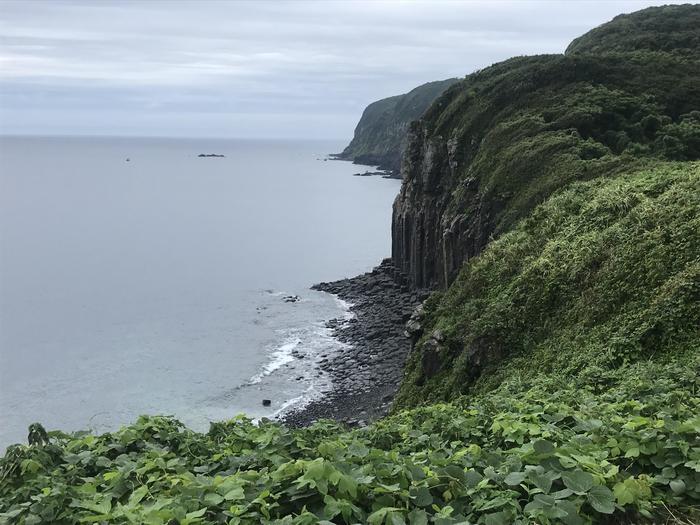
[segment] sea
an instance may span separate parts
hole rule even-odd
[[[12,443],[26,442],[28,424],[39,422],[49,430],[106,432],[135,421],[140,414],[172,415],[194,430],[207,431],[210,421],[222,421],[243,413],[252,418],[273,417],[300,406],[329,389],[329,380],[317,363],[343,346],[324,325],[329,319],[351,316],[348,304],[331,295],[309,289],[314,283],[348,277],[369,270],[390,252],[391,206],[401,181],[352,175],[367,168],[327,158],[345,145],[336,141],[303,141],[90,137],[0,137],[0,450]]]

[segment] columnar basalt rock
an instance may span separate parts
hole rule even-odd
[[[404,182],[393,206],[392,233],[392,258],[396,267],[406,276],[410,286],[417,288],[444,288],[452,282],[464,261],[480,251],[488,240],[492,226],[488,224],[489,215],[481,214],[482,204],[479,199],[477,182],[474,177],[458,182],[458,170],[461,165],[457,158],[457,143],[455,139],[447,140],[441,136],[431,137],[422,122],[412,124],[407,150],[403,158],[401,172]],[[452,213],[449,208],[455,184],[460,184],[463,191],[462,201],[466,203],[472,213]]]

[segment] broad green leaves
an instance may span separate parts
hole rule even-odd
[[[604,514],[610,514],[614,512],[615,508],[615,498],[613,492],[605,486],[593,486],[588,493],[588,501],[595,510]]]
[[[364,429],[350,431],[334,423],[322,422],[310,428],[293,430],[266,421],[256,425],[243,418],[215,424],[208,435],[191,432],[169,418],[144,418],[114,434],[53,437],[41,445],[12,447],[0,462],[5,478],[0,487],[0,521],[9,525],[48,522],[93,522],[163,524],[176,521],[188,525],[215,523],[289,525],[350,524],[354,523],[424,525],[467,523],[489,525],[538,523],[576,525],[613,519],[617,513],[652,515],[660,503],[675,509],[700,497],[696,468],[700,460],[699,420],[695,415],[700,404],[682,381],[696,381],[687,364],[655,368],[655,381],[643,383],[627,370],[621,385],[600,394],[557,383],[531,385],[523,391],[505,383],[502,390],[471,400],[470,406],[435,405],[392,416]],[[627,454],[636,447],[640,454]]]
[[[592,477],[589,473],[578,470],[562,473],[562,480],[565,486],[577,494],[584,494],[593,487],[594,482]]]

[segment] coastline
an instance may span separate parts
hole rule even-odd
[[[338,353],[323,359],[319,366],[331,377],[331,389],[321,397],[313,400],[299,408],[279,415],[279,420],[292,427],[307,426],[320,419],[332,419],[354,426],[362,426],[387,414],[394,396],[402,379],[404,362],[411,348],[411,341],[405,334],[405,325],[414,311],[430,293],[424,290],[410,290],[396,279],[396,273],[391,259],[386,259],[370,272],[351,278],[316,284],[311,288],[330,293],[351,304],[350,311],[353,317],[330,320],[327,324],[337,339],[347,345]]]
[[[355,158],[342,153],[333,153],[328,155],[326,160],[333,160],[350,162],[355,165],[368,167],[373,169],[373,171],[367,170],[364,172],[354,174],[354,176],[379,176],[390,179],[402,179],[402,176],[397,166],[393,166],[390,162],[385,159],[379,157],[367,158]]]

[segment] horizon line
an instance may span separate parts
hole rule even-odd
[[[123,134],[72,134],[58,133],[52,134],[40,133],[9,133],[0,131],[0,138],[127,138],[138,139],[201,140],[216,140],[281,141],[297,142],[304,141],[334,142],[339,141],[351,142],[352,137],[319,138],[315,137],[300,137],[284,136],[274,137],[252,136],[194,136],[172,135],[145,135]]]

